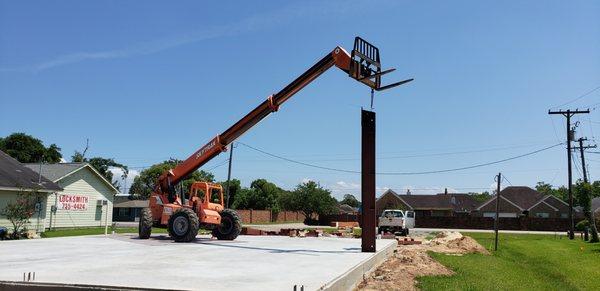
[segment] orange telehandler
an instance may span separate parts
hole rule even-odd
[[[226,147],[268,115],[278,110],[279,106],[331,67],[335,66],[347,73],[350,77],[359,81],[371,88],[371,99],[374,91],[380,91],[413,81],[409,79],[381,87],[381,76],[391,72],[396,69],[381,70],[379,49],[359,37],[355,37],[354,48],[350,53],[338,46],[300,76],[276,94],[272,95],[241,119],[221,134],[214,138],[181,163],[160,175],[150,198],[149,207],[142,210],[139,225],[139,237],[146,240],[150,237],[152,227],[166,227],[171,238],[178,242],[189,242],[195,238],[200,228],[211,229],[213,236],[220,240],[233,240],[238,236],[241,230],[241,220],[235,211],[224,207],[223,191],[220,185],[206,182],[196,182],[192,184],[187,201],[184,196],[178,197],[175,189],[175,185],[222,152],[227,151]]]

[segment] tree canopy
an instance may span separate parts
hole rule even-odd
[[[95,157],[88,159],[81,153],[76,150],[71,159],[72,162],[87,162],[93,167],[103,176],[112,183],[115,188],[120,189],[118,181],[113,181],[113,173],[108,168],[114,167],[121,168],[126,175],[128,172],[128,167],[115,161],[114,159],[110,158]]]
[[[41,162],[48,163],[57,163],[61,161],[62,155],[60,152],[61,148],[54,143],[47,147],[44,146],[41,140],[24,133],[14,133],[4,138],[0,138],[0,150],[1,150],[22,163],[37,163]]]
[[[252,182],[249,188],[243,188],[237,194],[233,203],[233,208],[240,209],[251,209],[262,210],[269,209],[278,212],[280,209],[278,201],[281,194],[284,190],[278,187],[274,184],[264,179],[257,179]]]
[[[350,194],[345,194],[340,202],[340,204],[344,204],[348,205],[352,207],[359,207],[360,203],[356,197],[354,195]]]
[[[287,210],[301,211],[310,222],[314,214],[318,214],[319,216],[331,214],[335,213],[337,206],[337,201],[331,195],[330,191],[321,187],[320,185],[313,181],[310,181],[297,185],[293,192],[289,193],[284,204],[286,205]]]
[[[152,192],[155,186],[155,183],[160,175],[166,171],[175,167],[180,161],[175,159],[170,159],[161,163],[153,165],[151,167],[141,171],[140,175],[135,177],[132,185],[129,190],[129,194],[138,194],[142,198],[148,198]],[[192,183],[197,181],[214,182],[214,176],[212,173],[201,170],[200,171],[196,171],[182,181],[183,185],[183,191],[184,195],[189,196],[189,190]]]

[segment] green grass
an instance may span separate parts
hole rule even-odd
[[[565,236],[557,237],[550,235],[500,234],[499,250],[491,255],[472,254],[461,256],[453,256],[435,253],[429,255],[457,273],[452,276],[446,276],[420,277],[418,287],[424,290],[598,290],[600,286],[600,244],[590,244],[577,239],[570,241]],[[489,250],[493,248],[493,234],[485,233],[471,233],[467,235],[472,237]]]
[[[41,237],[46,238],[59,237],[76,236],[93,235],[97,235],[104,234],[105,228],[103,227],[87,227],[83,228],[61,228],[54,230],[46,231],[41,234]],[[137,233],[138,231],[137,227],[120,227],[118,228],[114,228],[115,233]],[[166,229],[157,228],[153,228],[151,233],[167,233]],[[109,227],[107,232],[111,233],[113,229]]]

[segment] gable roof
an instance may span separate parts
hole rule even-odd
[[[465,211],[469,212],[475,208],[479,203],[469,194],[455,193],[444,194],[444,193],[433,195],[399,195],[391,190],[387,190],[381,197],[392,194],[411,208],[415,210],[452,210],[456,212],[461,212]]]
[[[55,164],[42,164],[41,171],[43,176],[47,178],[52,181],[56,182],[67,176],[72,173],[84,167],[86,163],[57,163]],[[28,163],[23,165],[38,173],[39,173],[40,169],[40,163]]]
[[[547,198],[542,194],[535,190],[529,187],[523,186],[509,186],[500,191],[500,195],[513,203],[523,209],[528,209],[541,200]]]
[[[595,210],[600,209],[600,197],[597,197],[592,199],[592,208],[590,208],[594,211],[597,211]]]
[[[40,178],[39,174],[25,166],[4,152],[0,151],[0,188],[12,190],[18,190],[22,189],[33,190],[37,190],[43,192],[48,192],[61,191],[62,189],[60,186],[46,178],[42,175],[41,179]],[[37,182],[41,180],[42,183]]]
[[[119,193],[119,190],[114,187],[112,183],[111,183],[93,167],[87,163],[58,163],[54,164],[43,164],[41,168],[42,176],[43,176],[54,182],[57,182],[70,175],[82,169],[87,168],[89,169],[102,181],[115,193]],[[40,163],[30,163],[28,164],[23,165],[39,174],[40,168]]]

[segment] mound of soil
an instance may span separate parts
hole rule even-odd
[[[357,287],[360,290],[417,290],[415,287],[415,277],[427,275],[451,275],[453,272],[427,255],[425,249],[412,245],[398,248],[395,254],[372,273]]]
[[[357,286],[357,290],[417,290],[415,286],[416,283],[415,278],[420,276],[443,275],[453,275],[452,271],[430,257],[426,251],[430,251],[449,254],[462,254],[473,253],[490,254],[487,250],[473,239],[456,232],[440,232],[430,241],[425,241],[420,245],[399,245],[393,256],[386,261],[374,271],[366,277],[364,281]]]

